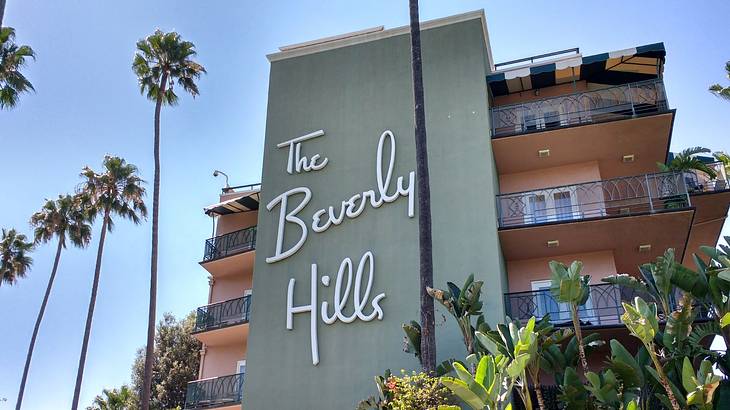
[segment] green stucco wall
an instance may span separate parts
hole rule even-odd
[[[273,62],[271,68],[261,199],[243,407],[247,409],[350,409],[375,391],[373,377],[387,369],[418,369],[417,359],[403,352],[402,323],[419,318],[417,217],[408,218],[406,197],[373,210],[369,205],[361,215],[321,233],[310,232],[305,245],[291,257],[269,265],[264,259],[274,253],[279,213],[278,207],[269,212],[264,207],[275,197],[291,188],[306,186],[312,190],[312,200],[298,215],[308,223],[314,211],[346,200],[356,193],[376,188],[375,164],[377,144],[382,131],[391,130],[396,137],[396,158],[391,191],[397,178],[415,170],[409,36],[403,35]],[[475,19],[423,31],[422,39],[432,203],[435,284],[442,288],[448,280],[460,283],[472,272],[484,282],[484,312],[491,323],[503,320],[504,267],[497,238],[495,208],[496,178],[490,143],[486,82],[487,66],[481,20]],[[373,295],[384,292],[382,321],[325,324],[318,319],[320,364],[313,367],[310,352],[310,314],[294,314],[294,330],[285,329],[288,279],[296,278],[294,306],[310,303],[310,264],[317,263],[320,273],[334,277],[343,258],[351,257],[355,265],[368,249],[374,253]],[[286,173],[288,149],[276,148],[276,144],[323,128],[325,135],[302,144],[302,155],[319,153],[330,161],[321,171],[290,175]],[[465,356],[455,325],[437,305],[437,339],[439,360]],[[323,300],[332,304],[334,286],[318,284],[317,315]],[[299,229],[288,224],[285,249],[299,238]],[[351,297],[345,313],[353,311]]]

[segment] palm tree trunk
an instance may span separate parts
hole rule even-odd
[[[583,344],[583,341],[581,329],[577,311],[577,305],[571,302],[571,315],[577,341],[578,347],[579,356],[584,375],[588,373],[588,367],[587,360]]]
[[[433,273],[429,174],[427,152],[427,139],[425,119],[424,96],[422,70],[419,13],[418,0],[409,0],[412,74],[413,78],[415,118],[416,175],[418,199],[419,227],[419,263],[421,338],[421,364],[425,372],[434,372],[436,365],[436,348],[434,314],[434,302],[427,292],[427,287],[433,287]]]
[[[6,0],[0,0],[0,28],[3,27],[2,22],[3,24],[4,13],[6,2]]]
[[[533,385],[533,387],[535,391],[538,404],[540,410],[546,410],[544,399],[542,394],[541,385],[540,383],[537,383]]]
[[[140,394],[140,406],[142,410],[149,410],[149,406],[152,378],[152,373],[154,361],[154,343],[156,319],[156,302],[157,280],[158,254],[158,226],[159,204],[160,176],[160,118],[163,99],[166,89],[168,73],[164,72],[161,78],[159,86],[159,92],[156,103],[154,119],[154,161],[155,167],[154,171],[153,194],[152,234],[151,257],[150,286],[148,321],[147,338],[145,358],[144,377],[143,388]]]
[[[58,240],[58,245],[50,277],[49,278],[46,291],[36,320],[26,358],[23,374],[21,380],[16,406],[16,410],[20,410],[21,408],[25,387],[33,353],[36,340],[48,301],[55,278],[60,259],[61,252],[63,247],[64,239],[65,238],[61,237]],[[0,4],[4,6],[4,0],[0,0]]]
[[[104,216],[98,246],[94,277],[92,285],[91,294],[87,315],[85,330],[79,362],[72,405],[72,410],[78,410],[82,382],[92,322],[99,282],[104,243],[110,216],[110,209],[105,209]]]

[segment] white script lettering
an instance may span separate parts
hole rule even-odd
[[[278,149],[279,148],[289,147],[287,167],[287,173],[291,174],[304,172],[317,171],[325,167],[329,160],[325,156],[320,163],[316,162],[321,158],[320,154],[316,154],[309,158],[301,155],[301,148],[302,142],[310,139],[319,137],[324,135],[324,130],[319,130],[314,132],[277,144]]]
[[[364,311],[369,301],[373,281],[374,259],[372,251],[368,251],[360,258],[355,276],[353,294],[353,313],[348,316],[343,312],[349,300],[351,288],[353,271],[353,264],[351,258],[345,258],[340,265],[335,283],[334,299],[333,304],[334,313],[330,316],[328,302],[322,301],[320,315],[323,322],[328,325],[333,325],[338,319],[344,323],[351,323],[357,319],[367,322],[376,319],[383,320],[383,311],[379,304],[386,295],[382,293],[375,296],[370,302],[373,311],[367,315]],[[286,326],[287,330],[293,330],[293,314],[310,313],[310,340],[312,360],[313,365],[318,365],[319,359],[317,321],[317,295],[318,279],[317,264],[311,264],[310,291],[310,304],[295,306],[293,302],[295,279],[291,278],[288,285],[287,294],[287,307]],[[368,277],[364,292],[362,290],[362,277],[366,266],[368,270]],[[330,284],[330,276],[324,275],[321,279],[322,284],[327,288]],[[347,276],[344,293],[342,290],[343,279],[345,272]]]

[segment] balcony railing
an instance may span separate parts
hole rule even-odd
[[[243,390],[244,373],[207,379],[189,382],[187,386],[185,405],[185,409],[196,409],[218,407],[226,405],[235,405],[241,403]]]
[[[669,109],[663,82],[657,79],[559,96],[521,103],[498,106],[491,109],[492,137],[500,137],[575,125],[602,122],[664,112]]]
[[[247,295],[242,297],[197,308],[196,323],[193,331],[194,333],[212,330],[244,323],[248,323],[250,315],[251,295]]]
[[[548,223],[565,222],[593,218],[647,213],[670,209],[682,209],[690,206],[689,198],[683,174],[677,171],[619,178],[547,188],[537,190],[498,195],[497,202],[499,228]]]
[[[641,297],[648,302],[654,302],[649,295],[640,293],[631,288],[610,284],[590,285],[590,295],[586,304],[580,307],[578,313],[580,321],[586,326],[596,326],[617,325],[621,323],[620,318],[624,311],[621,302],[631,302],[637,296]],[[505,294],[505,304],[507,316],[524,322],[533,316],[540,318],[548,314],[552,323],[557,326],[572,326],[570,305],[557,302],[548,289],[534,291],[509,293]],[[698,304],[695,308],[697,315],[696,320],[706,320],[709,316],[707,310]],[[670,299],[670,308],[676,309],[679,295]],[[658,306],[660,319],[664,319],[664,312],[661,312],[661,306]]]
[[[706,165],[715,171],[716,175],[714,179],[703,172],[694,170],[685,172],[685,182],[689,193],[711,192],[727,190],[730,189],[728,185],[727,174],[723,163],[719,162],[715,162]]]
[[[206,240],[203,262],[209,261],[244,252],[247,252],[255,249],[256,241],[256,226],[251,227],[214,237]]]

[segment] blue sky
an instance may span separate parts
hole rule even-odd
[[[104,153],[116,154],[139,166],[145,179],[152,179],[152,134],[153,104],[140,95],[130,67],[136,41],[156,29],[175,30],[197,45],[199,60],[210,73],[200,80],[200,98],[183,98],[178,107],[164,109],[162,117],[162,176],[158,315],[168,311],[180,316],[207,302],[207,274],[197,263],[202,257],[204,239],[211,235],[212,223],[200,210],[216,200],[222,182],[210,176],[215,168],[228,172],[234,185],[259,181],[266,109],[269,66],[265,56],[280,46],[381,25],[390,28],[408,24],[407,0],[313,2],[149,0],[107,1],[81,0],[54,1],[8,0],[4,25],[17,28],[17,41],[34,46],[38,59],[25,70],[38,92],[24,96],[18,109],[0,112],[0,151],[4,170],[0,179],[0,225],[29,232],[28,217],[48,198],[74,190],[81,166],[99,167]],[[670,106],[678,109],[671,149],[700,145],[729,151],[730,105],[711,96],[705,89],[714,82],[727,83],[723,68],[730,55],[726,44],[730,31],[725,19],[730,12],[729,2],[560,2],[531,2],[529,7],[498,1],[432,1],[421,1],[421,18],[426,20],[482,8],[486,11],[494,58],[498,62],[577,46],[587,55],[663,41],[667,50],[665,80]],[[149,262],[150,223],[134,226],[120,221],[106,244],[100,288],[83,387],[82,404],[86,405],[105,387],[116,387],[128,381],[135,352],[145,341]],[[26,409],[68,408],[71,400],[95,256],[96,236],[91,249],[65,251],[35,351],[24,403]],[[38,247],[32,273],[14,288],[0,288],[3,336],[0,340],[0,392],[0,409],[13,408],[27,345],[50,270],[54,245]]]

